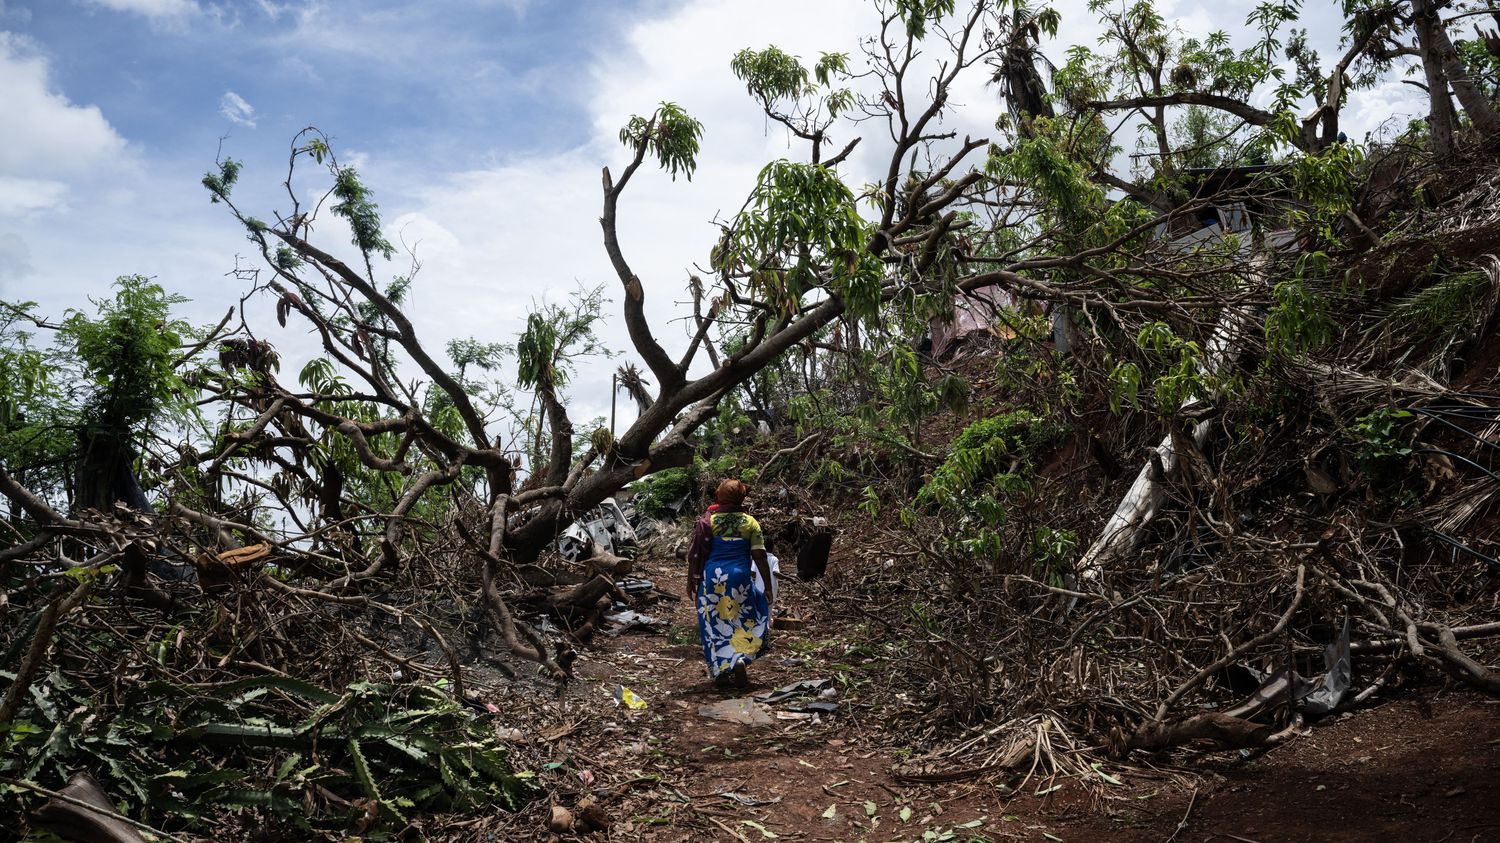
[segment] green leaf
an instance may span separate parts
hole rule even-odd
[[[295,747],[311,741],[297,729],[265,723],[246,722],[242,723],[219,723],[215,722],[178,732],[178,737],[276,747]]]
[[[223,699],[229,699],[232,703],[248,699],[244,694],[254,689],[276,689],[293,696],[324,704],[330,704],[339,700],[341,696],[322,688],[315,684],[290,677],[271,676],[254,677],[229,683],[216,689],[215,695]]]
[[[299,753],[293,753],[279,766],[274,776],[274,781],[280,783],[286,779],[300,762],[303,756]]]
[[[380,801],[381,797],[360,744],[357,739],[349,738],[348,743],[348,748],[353,764],[355,779],[364,794],[372,800]]]
[[[1123,782],[1119,779],[1102,771],[1102,762],[1095,762],[1090,766],[1101,779],[1110,784],[1118,786],[1122,786]]]
[[[829,820],[835,819],[837,815],[837,808],[836,803],[831,805],[821,814],[822,818]]]

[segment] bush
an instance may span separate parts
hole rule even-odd
[[[636,482],[633,487],[637,494],[634,502],[638,512],[648,517],[661,519],[673,517],[679,513],[671,509],[685,497],[696,496],[698,492],[698,485],[694,472],[688,468],[675,468],[661,471]]]
[[[986,498],[993,500],[1028,488],[1033,458],[1036,453],[1054,443],[1062,432],[1061,427],[1026,410],[1016,410],[976,421],[964,429],[953,441],[945,460],[934,472],[931,480],[917,496],[917,503],[962,511],[971,509],[970,504]]]
[[[915,506],[942,513],[950,524],[949,545],[975,557],[997,559],[1002,554],[1005,541],[1002,530],[1007,520],[1007,511],[1016,499],[1030,492],[1035,458],[1056,443],[1064,432],[1063,426],[1025,410],[1017,410],[976,421],[955,438],[945,459],[916,497]],[[1049,556],[1069,552],[1069,542],[1076,544],[1076,538],[1060,532],[1033,537],[1033,554],[1044,567]],[[903,512],[904,519],[916,519],[915,508]]]

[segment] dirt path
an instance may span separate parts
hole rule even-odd
[[[788,581],[780,610],[805,620],[805,628],[777,633],[773,651],[752,666],[752,690],[742,693],[715,689],[704,674],[689,602],[666,600],[644,610],[672,622],[666,632],[633,632],[597,638],[578,662],[578,678],[537,733],[559,735],[544,745],[547,778],[565,803],[570,793],[599,795],[612,818],[611,832],[564,839],[767,841],[1083,840],[1198,841],[1500,840],[1500,706],[1465,692],[1440,693],[1429,703],[1400,699],[1348,716],[1268,753],[1177,756],[1190,775],[1163,772],[1121,773],[1119,786],[1087,789],[1072,780],[1038,797],[1034,783],[1018,792],[984,779],[921,787],[902,787],[889,772],[904,752],[902,740],[862,698],[874,676],[868,665],[846,663],[849,637],[866,633],[821,608],[814,588]],[[702,718],[698,707],[732,697],[761,693],[800,679],[835,678],[841,710],[831,717],[751,726]],[[676,559],[646,557],[639,571],[668,593],[681,594],[686,579]],[[646,709],[632,712],[612,700],[620,685],[646,700]]]
[[[705,675],[691,604],[686,599],[658,604],[648,612],[671,620],[667,633],[626,633],[596,646],[579,669],[596,699],[605,698],[620,684],[647,700],[645,711],[617,710],[628,746],[666,769],[692,803],[663,803],[640,817],[618,818],[618,840],[743,839],[857,840],[899,821],[901,793],[889,784],[890,752],[878,745],[875,719],[860,707],[857,693],[839,683],[841,712],[831,718],[775,720],[768,726],[742,725],[699,716],[699,707],[720,701],[759,694],[801,679],[846,677],[850,671],[833,669],[844,652],[843,630],[821,627],[808,590],[787,582],[777,614],[804,618],[806,628],[774,632],[773,650],[751,666],[751,689],[741,692],[716,688]],[[686,578],[677,560],[643,559],[642,572],[673,595],[684,591]],[[693,830],[686,833],[674,827],[685,818]],[[954,822],[976,819],[966,815]]]

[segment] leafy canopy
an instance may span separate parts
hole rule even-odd
[[[872,227],[858,212],[854,194],[832,170],[817,164],[793,162],[782,159],[769,164],[761,171],[747,206],[735,219],[727,239],[727,250],[720,253],[720,268],[749,271],[753,289],[788,314],[795,311],[808,291],[826,284],[830,291],[843,298],[852,314],[871,317],[878,309],[883,272],[880,262],[866,249]],[[820,272],[824,266],[827,270],[826,282]]]
[[[621,143],[633,149],[644,148],[657,158],[661,167],[669,173],[674,180],[680,172],[690,181],[696,166],[696,161],[703,129],[701,123],[687,114],[678,104],[663,101],[651,117],[632,116],[619,133]]]

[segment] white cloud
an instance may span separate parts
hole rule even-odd
[[[166,287],[198,299],[184,313],[197,322],[220,317],[226,304],[222,275],[244,248],[243,235],[210,210],[194,172],[200,165],[171,161],[156,166],[120,135],[96,106],[75,103],[57,86],[46,57],[30,39],[0,31],[0,85],[5,111],[0,120],[0,297],[38,300],[44,313],[60,315],[66,307],[87,306],[87,297],[100,295],[118,275],[136,273],[158,277]]]
[[[61,205],[67,193],[67,185],[60,181],[41,179],[30,179],[0,174],[0,217],[17,216],[26,213],[51,209]]]
[[[256,124],[255,119],[256,112],[253,106],[242,97],[233,91],[226,91],[221,98],[219,106],[219,113],[232,122],[250,128],[254,128]]]
[[[270,0],[255,0],[256,4],[260,9],[267,19],[273,22],[279,20],[281,16],[292,8],[292,4],[279,4],[275,3]]]
[[[1396,78],[1388,78],[1369,88],[1351,92],[1345,109],[1341,116],[1341,126],[1351,141],[1364,142],[1367,136],[1377,140],[1390,138],[1405,129],[1408,121],[1424,116],[1430,110],[1425,92]]]
[[[202,11],[195,0],[88,0],[94,4],[115,11],[138,14],[154,21],[164,21],[179,20]]]
[[[54,208],[63,202],[70,183],[86,179],[113,165],[127,163],[127,145],[95,106],[78,106],[52,87],[46,60],[37,54],[29,41],[12,33],[0,32],[0,90],[6,91],[6,118],[0,122],[0,216]]]
[[[0,232],[0,295],[7,295],[7,287],[11,281],[22,279],[32,273],[31,253],[25,240],[18,234],[10,232]],[[3,187],[0,187],[0,195],[3,195]]]

